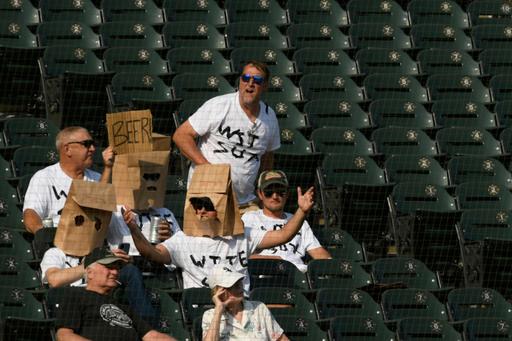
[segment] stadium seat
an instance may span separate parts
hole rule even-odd
[[[252,290],[249,299],[253,301],[259,301],[264,303],[270,310],[274,317],[286,315],[296,315],[313,320],[317,319],[315,307],[298,289],[279,287],[260,287]]]
[[[509,24],[496,24],[492,25],[482,25],[474,27],[471,32],[472,37],[476,48],[481,49],[508,49],[512,48],[512,42],[510,28]]]
[[[302,23],[300,24],[291,24],[287,31],[287,34],[290,40],[290,45],[297,50],[308,47],[315,48],[346,49],[350,48],[350,42],[348,37],[336,26],[323,23]]]
[[[328,127],[350,127],[356,129],[370,128],[371,126],[370,120],[368,114],[360,107],[358,103],[333,99],[316,99],[307,102],[303,110],[307,117],[309,123],[313,128]]]
[[[304,115],[293,103],[285,101],[280,101],[274,102],[270,101],[266,101],[266,104],[272,108],[276,114],[280,128],[299,129],[307,128],[308,124]]]
[[[426,267],[424,263],[416,259],[408,257],[396,257],[392,258],[379,258],[373,263],[372,272],[376,283],[383,284],[390,284],[399,282],[403,283],[409,288],[429,290],[435,290],[440,288],[440,284],[438,281],[436,274]]]
[[[28,27],[21,23],[1,20],[0,23],[0,43],[2,46],[16,48],[34,48],[38,47],[37,37],[32,33]]]
[[[399,27],[409,27],[409,20],[407,12],[402,9],[398,3],[393,0],[389,1],[357,0],[352,0],[347,3],[347,10],[351,24],[368,23],[375,23],[393,25]]]
[[[281,129],[281,147],[276,151],[278,154],[282,154],[286,153],[298,155],[310,154],[314,153],[310,142],[296,129],[283,128],[285,129]],[[286,166],[286,162],[282,162],[282,166]]]
[[[418,75],[418,64],[406,53],[400,50],[381,48],[366,48],[358,51],[356,55],[356,60],[361,73],[365,74],[380,73],[393,73],[407,75]]]
[[[408,75],[396,74],[376,73],[366,77],[363,84],[367,95],[371,100],[386,99],[401,99],[414,102],[424,103],[429,101],[429,96],[426,88],[423,87],[418,80],[413,77]]]
[[[83,23],[75,21],[59,21],[57,22],[44,22],[38,25],[37,30],[37,34],[39,45],[44,47],[51,46],[72,46],[75,48],[85,48],[94,49],[101,48],[102,44],[100,36],[93,31],[91,27]]]
[[[198,74],[182,73],[173,78],[172,85],[176,98],[185,100],[190,99],[201,99],[206,100],[216,96],[234,92],[234,89],[223,76],[212,74],[203,74],[205,73]]]
[[[435,0],[431,1],[413,0],[408,3],[407,8],[412,25],[425,24],[439,24],[448,25],[464,29],[469,28],[469,21],[466,13],[456,1],[450,0]]]
[[[348,316],[346,317],[338,317],[331,320],[330,328],[330,332],[334,340],[343,340],[348,339],[356,341],[369,341],[373,340],[386,341],[392,341],[396,340],[395,333],[388,329],[382,320],[370,318],[364,316],[360,317],[356,316]]]
[[[297,66],[298,71],[304,74],[318,73],[329,74],[352,75],[357,75],[358,71],[356,63],[340,48],[331,48],[307,47],[296,51],[293,56],[293,59]]]
[[[451,156],[462,155],[498,156],[503,154],[502,147],[500,141],[495,139],[489,132],[481,128],[467,127],[454,127],[441,129],[437,134],[436,138],[442,152]]]
[[[372,133],[372,138],[376,144],[377,152],[387,156],[394,155],[415,155],[434,156],[438,154],[437,145],[435,141],[431,140],[425,132],[416,128],[400,127],[391,127],[378,128]]]
[[[435,48],[436,49],[427,49],[420,51],[417,57],[421,68],[421,72],[428,75],[437,74],[455,74],[471,76],[480,76],[481,74],[479,63],[474,60],[468,53],[462,50],[439,49]]]
[[[506,183],[500,182],[486,181],[482,179],[478,181],[466,182],[458,185],[456,189],[456,194],[459,200],[460,206],[463,209],[503,209],[508,210],[512,209],[512,194],[509,190]]]
[[[278,323],[283,329],[284,334],[292,340],[303,341],[313,340],[324,341],[328,341],[329,339],[328,333],[320,328],[313,319],[305,318],[304,315],[300,315],[296,316],[292,315],[286,315],[282,316],[277,316],[276,319]]]
[[[481,129],[496,129],[498,125],[495,114],[489,111],[487,107],[481,103],[462,99],[450,99],[451,95],[447,97],[449,98],[435,101],[431,109],[438,125],[445,127],[477,127]]]
[[[227,0],[224,4],[228,17],[229,23],[238,22],[266,22],[269,24],[279,26],[285,26],[289,24],[289,19],[287,11],[282,8],[277,0],[270,0],[263,2],[255,0]]]
[[[315,234],[319,242],[330,254],[334,258],[342,260],[343,259],[358,262],[365,262],[365,254],[361,245],[353,239],[353,237],[347,232],[338,228],[324,227],[315,232]]]
[[[435,339],[455,341],[462,341],[463,339],[453,326],[447,321],[431,318],[404,318],[398,322],[397,333],[400,340],[407,341],[419,341]]]
[[[385,48],[406,50],[411,48],[411,38],[399,28],[388,24],[370,23],[362,23],[360,24],[353,24],[350,26],[349,33],[352,46],[360,49],[372,47],[375,48]]]
[[[431,129],[435,127],[435,122],[432,113],[427,110],[422,103],[398,99],[378,99],[380,100],[375,100],[370,103],[369,110],[373,123],[378,127],[396,126],[409,127],[413,127],[419,129]]]
[[[1,156],[0,157],[0,179],[7,179],[13,177],[13,173],[12,171],[10,162],[6,160]]]
[[[18,229],[24,229],[22,212],[17,206],[17,198],[12,196],[16,194],[11,191],[11,193],[7,193],[3,192],[0,195],[0,226],[15,230]]]
[[[181,302],[186,325],[192,325],[192,322],[197,318],[202,318],[204,311],[214,307],[211,295],[211,289],[204,287],[201,288],[192,288],[184,289],[182,294],[182,298]]]
[[[151,294],[154,301],[160,310],[160,319],[159,323],[160,325],[159,331],[163,332],[167,334],[173,335],[174,330],[178,329],[183,328],[183,317],[179,302],[176,302],[166,291],[158,289],[151,289]]]
[[[328,319],[340,316],[355,316],[371,318],[377,320],[382,320],[383,316],[380,307],[368,293],[362,290],[346,288],[322,288],[317,291],[315,302],[316,303],[320,319]]]
[[[16,150],[13,155],[13,164],[15,176],[20,177],[27,174],[33,174],[37,171],[50,165],[58,162],[59,155],[55,150],[54,146],[31,145],[21,147]]]
[[[36,259],[42,259],[45,252],[50,248],[55,246],[53,242],[55,237],[56,232],[56,228],[42,228],[38,229],[34,235],[34,239],[32,242],[33,249],[34,251],[34,255]]]
[[[489,87],[492,92],[493,98],[496,102],[508,100],[512,100],[512,77],[508,74],[500,74],[491,78],[489,85]]]
[[[317,128],[312,132],[311,137],[315,147],[315,151],[325,153],[346,154],[352,157],[355,155],[372,155],[375,153],[373,144],[359,131],[353,128],[341,127],[325,127],[321,128]],[[350,165],[348,169],[355,169],[356,165]],[[330,176],[334,175],[334,172],[330,174]],[[364,161],[363,166],[366,164]]]
[[[385,160],[385,168],[391,182],[397,183],[404,182],[415,182],[433,184],[446,187],[449,186],[448,174],[446,170],[441,166],[437,160],[430,156],[414,155],[392,155]]]
[[[39,5],[43,22],[56,21],[77,21],[89,26],[96,26],[101,25],[103,21],[102,17],[101,10],[97,8],[91,0],[84,0],[80,2],[65,1],[59,0],[40,0]]]
[[[453,99],[485,103],[493,102],[489,89],[485,87],[480,79],[474,76],[442,74],[430,75],[427,81],[427,86],[432,100],[434,101],[446,99]]]
[[[291,22],[294,23],[324,23],[329,25],[342,26],[348,26],[348,17],[346,11],[340,6],[338,2],[334,1],[318,2],[316,3],[309,0],[287,0],[287,6]]]
[[[454,26],[448,26],[440,24],[432,24],[421,24],[412,26],[410,34],[414,45],[414,47],[421,49],[440,48],[445,49],[452,49],[468,51],[473,49],[473,44],[471,38],[466,35],[462,29]]]
[[[281,33],[276,26],[264,21],[259,22],[253,22],[249,23],[245,22],[237,22],[228,24],[226,28],[226,32],[229,48],[250,47],[263,47],[282,50],[290,48],[287,36]]]
[[[166,185],[167,183],[164,201],[164,206],[173,212],[176,218],[182,227],[181,223],[183,220],[185,200],[187,188],[187,178],[180,175],[168,175]]]
[[[482,271],[483,269],[482,284],[483,287],[492,288],[503,294],[504,297],[511,297],[512,293],[512,289],[510,286],[510,279],[512,276],[512,259],[511,254],[512,242],[508,240],[485,238],[483,242],[482,251]]]
[[[506,184],[508,188],[512,188],[512,175],[499,160],[488,157],[474,155],[476,156],[457,156],[450,159],[447,166],[451,181],[457,185],[467,182],[474,181],[481,181],[501,183]]]
[[[499,292],[489,288],[457,288],[449,292],[447,302],[448,308],[453,321],[461,321],[473,318],[497,318],[511,320],[512,312],[511,306]]]
[[[167,57],[172,73],[183,73],[187,72],[196,73],[209,73],[223,75],[228,75],[233,73],[233,69],[230,61],[225,59],[217,50],[191,47],[185,47],[181,48],[175,48],[168,51]]]
[[[250,275],[251,290],[258,288],[269,287],[295,288],[304,290],[309,288],[307,281],[306,275],[299,271],[293,263],[284,260],[270,259],[249,259],[248,263],[249,277]]]
[[[54,146],[56,137],[59,130],[52,122],[44,119],[32,117],[20,117],[18,118],[10,118],[5,121],[3,132],[6,138],[7,145],[10,146]]]
[[[492,76],[500,74],[508,74],[512,73],[512,62],[506,57],[512,53],[512,49],[493,49],[489,48],[482,51],[479,55],[479,60],[482,66],[483,74]]]
[[[6,285],[27,289],[33,289],[40,288],[42,284],[37,271],[32,269],[29,265],[22,260],[12,255],[0,255],[0,281]],[[5,290],[0,290],[2,293],[3,296]],[[4,316],[2,311],[2,317]]]
[[[167,22],[187,22],[192,21],[209,23],[214,26],[223,26],[227,24],[227,19],[224,10],[220,7],[216,1],[204,1],[196,2],[188,0],[164,0],[162,8],[164,9]]]
[[[495,111],[498,118],[499,124],[503,127],[508,127],[512,126],[512,100],[507,100],[505,101],[501,101],[496,103],[494,111]],[[504,148],[508,151],[506,147]]]
[[[344,100],[356,102],[360,102],[364,101],[364,95],[362,89],[358,87],[356,83],[353,80],[346,76],[340,75],[328,75],[315,73],[303,76],[299,81],[299,85],[303,95],[306,100],[323,99],[331,99]]]
[[[311,260],[308,265],[308,276],[310,281],[311,289],[332,288],[349,288],[354,289],[363,287],[372,284],[372,277],[363,268],[360,264],[352,261],[336,259],[319,259],[315,260]]]
[[[401,320],[405,318],[429,318],[447,321],[448,319],[446,308],[431,292],[425,290],[411,289],[387,289],[382,295],[382,305],[385,319],[388,321],[394,321]]]
[[[34,6],[31,1],[0,1],[0,16],[3,21],[10,22],[15,22],[24,25],[38,25],[41,21],[40,14],[37,7]]]
[[[269,69],[271,75],[279,74],[282,75],[292,75],[296,73],[294,62],[289,59],[281,50],[262,47],[243,47],[234,49],[231,54],[231,59],[233,66],[235,72],[241,73],[244,65],[251,60],[260,60],[264,62]]]
[[[512,20],[509,15],[510,9],[510,5],[507,4],[500,1],[492,0],[476,0],[470,2],[467,7],[467,11],[471,21],[471,26],[494,24],[511,24]]]
[[[482,341],[496,339],[508,340],[512,339],[512,331],[509,327],[512,322],[509,316],[506,320],[499,318],[473,318],[468,320],[464,322],[464,333],[466,336],[467,340],[476,341]]]
[[[323,152],[328,153],[325,157],[322,164],[322,183],[327,186],[343,187],[346,184],[356,184],[372,186],[382,185],[386,184],[386,178],[384,170],[379,167],[373,159],[366,155],[360,155],[356,152],[343,154],[334,154],[330,149]],[[325,128],[316,131],[321,137],[322,134],[329,135],[338,136],[328,132],[327,129],[331,129],[332,132],[334,128]],[[333,145],[333,149],[341,149],[338,147]]]
[[[284,75],[273,75],[271,74],[266,92],[262,94],[262,100],[265,102],[274,102],[283,101],[293,103],[301,102],[303,100],[300,89],[294,84],[290,78]]]
[[[68,46],[51,46],[46,48],[40,62],[42,69],[42,74],[44,78],[63,76],[66,73],[82,74],[87,75],[102,74],[106,71],[102,59],[98,58],[92,49],[85,49]]]
[[[166,47],[170,48],[183,47],[199,47],[217,49],[223,49],[227,48],[227,41],[223,34],[220,33],[213,24],[201,21],[181,22],[175,21],[177,22],[167,22],[162,31]]]
[[[152,24],[142,21],[132,21],[130,22],[107,22],[100,26],[99,30],[104,46],[109,47],[129,47],[150,48],[155,49],[164,47],[163,37],[150,25]]]
[[[510,210],[494,209],[473,209],[471,210],[467,210],[462,213],[461,219],[458,225],[462,233],[463,239],[466,241],[482,241],[486,238],[508,240],[512,239],[512,216]]]
[[[401,182],[396,184],[393,190],[392,197],[395,206],[399,214],[414,214],[417,210],[437,212],[447,212],[456,211],[458,208],[454,197],[451,196],[444,187],[432,184],[425,184],[413,182]]]
[[[164,23],[164,18],[162,10],[157,6],[153,0],[137,1],[102,0],[102,8],[105,19],[106,22],[127,21],[143,22],[148,25],[156,25]]]
[[[0,256],[15,256],[20,261],[24,261],[28,262],[34,260],[34,252],[33,254],[31,243],[26,240],[22,235],[22,234],[15,230],[3,227],[4,228],[0,228]]]
[[[168,75],[170,72],[168,62],[160,56],[156,50],[136,47],[114,47],[106,50],[103,55],[105,66],[107,71],[119,73],[122,72],[134,72],[161,75]]]

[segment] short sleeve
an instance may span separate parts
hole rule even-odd
[[[55,268],[62,269],[65,267],[65,255],[64,258],[59,253],[58,249],[54,248],[51,248],[46,251],[40,264],[41,271],[43,283],[47,283],[48,281],[46,276],[46,272],[51,268]]]
[[[259,245],[267,232],[268,231],[261,231],[257,229],[249,228],[248,229],[244,229],[245,231],[245,235],[248,245],[248,249],[249,255],[251,255],[255,253],[258,248]]]
[[[37,172],[31,179],[25,195],[24,201],[23,212],[27,209],[31,209],[35,211],[41,218],[48,216],[49,212],[48,204],[48,200],[45,196],[47,186],[49,185],[45,182],[43,177]]]
[[[269,109],[270,110],[272,110],[272,121],[273,119],[272,126],[272,133],[269,144],[267,150],[267,152],[273,151],[279,149],[281,145],[280,142],[280,130],[278,122],[275,114],[273,110]]]
[[[159,244],[166,248],[170,256],[171,260],[171,264],[173,264],[177,266],[178,267],[182,267],[181,255],[180,252],[179,248],[179,244],[185,242],[183,239],[184,234],[182,233],[176,233],[178,234],[174,234],[168,239]]]
[[[276,341],[283,333],[283,330],[273,316],[270,311],[264,303],[258,302],[258,308],[261,314],[260,316],[264,319],[264,323],[267,334],[268,340]]]
[[[210,326],[212,320],[213,314],[213,309],[209,309],[203,313],[202,320],[202,336],[204,337],[206,334]]]
[[[82,301],[77,290],[83,290],[74,288],[65,287],[63,288],[58,288],[53,290],[60,290],[63,292],[59,293],[59,297],[63,297],[67,298],[58,302],[58,308],[55,309],[56,319],[55,325],[57,330],[60,328],[67,328],[77,332],[82,324]]]
[[[301,227],[302,233],[302,239],[301,241],[304,248],[307,251],[321,247],[321,245],[318,240],[315,236],[307,221],[304,221],[302,228]]]
[[[204,103],[193,115],[189,117],[188,121],[194,130],[199,136],[203,136],[211,131],[215,125],[215,121],[214,118],[222,117],[222,115],[215,115],[215,113],[221,111],[224,106],[221,101],[220,103],[217,97],[209,100]]]

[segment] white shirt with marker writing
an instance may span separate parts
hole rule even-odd
[[[303,258],[307,251],[321,247],[321,246],[310,227],[307,221],[304,221],[301,228],[291,241],[282,245],[268,249],[263,250],[258,254],[266,256],[277,256],[294,264],[301,272],[306,272],[308,266],[304,264]],[[245,213],[242,218],[246,229],[264,231],[280,230],[289,220],[293,215],[289,213],[285,213],[285,219],[279,219],[266,216],[261,209]]]
[[[201,137],[198,147],[206,159],[213,164],[227,163],[231,165],[231,175],[233,184],[239,204],[243,204],[255,199],[254,190],[254,185],[260,165],[260,157],[267,152],[274,151],[280,147],[280,133],[277,119],[274,111],[264,103],[260,101],[260,112],[255,122],[251,122],[240,106],[238,92],[224,95],[213,98],[204,103],[189,119],[191,126]],[[194,169],[192,164],[189,173],[188,183],[190,183]]]

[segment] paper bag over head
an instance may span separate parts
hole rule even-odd
[[[190,183],[186,198],[184,213],[184,223],[183,230],[185,234],[192,236],[210,236],[208,237],[237,235],[244,233],[244,226],[239,213],[237,197],[232,187],[230,175],[230,166],[227,164],[205,164],[196,167]],[[190,199],[193,198],[203,198],[208,197],[216,210],[216,218],[208,218],[198,215]]]
[[[80,257],[88,254],[95,248],[103,245],[112,216],[112,212],[116,210],[116,205],[114,187],[110,184],[78,180],[73,180],[63,209],[54,240],[54,244],[67,254]]]

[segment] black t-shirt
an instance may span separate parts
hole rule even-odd
[[[60,306],[56,311],[56,328],[71,328],[75,333],[92,340],[111,341],[121,341],[140,340],[148,332],[153,328],[134,313],[129,307],[119,304],[109,295],[102,295],[93,291],[89,291],[84,288],[70,288],[66,296],[64,302],[60,302]]]

